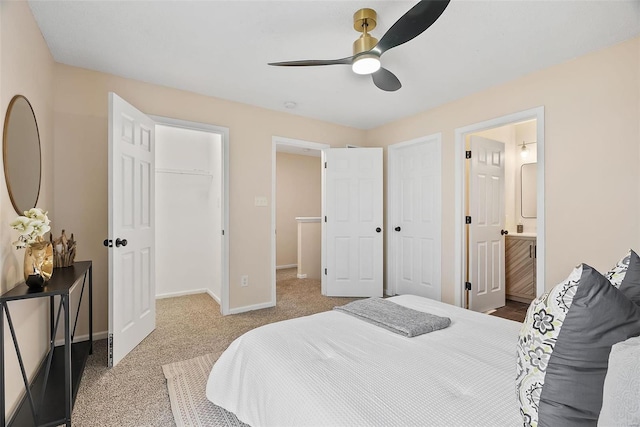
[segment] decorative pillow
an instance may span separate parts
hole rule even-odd
[[[622,282],[627,272],[631,257],[631,248],[628,253],[624,257],[620,259],[617,263],[610,271],[605,274],[606,278],[611,282],[611,284],[617,288],[620,288]]]
[[[638,305],[640,305],[640,256],[634,251],[630,249],[628,257],[628,265],[627,270],[620,285],[619,289],[625,296]]]
[[[614,345],[609,356],[608,371],[605,378],[603,393],[603,405],[598,422],[598,426],[607,427],[640,426],[640,337],[635,337]]]
[[[606,278],[585,263],[573,270],[568,278],[548,293],[532,302],[521,330],[517,348],[517,372],[516,389],[525,425],[538,426],[595,426],[602,404],[602,390],[607,369],[608,358],[612,345],[631,337],[640,335],[640,307],[633,303]]]
[[[525,426],[538,426],[538,412],[541,392],[545,380],[546,368],[565,317],[572,303],[582,272],[582,265],[572,271],[568,278],[556,286],[549,292],[535,299],[530,305],[523,325],[520,332],[517,348],[517,367],[516,390]]]

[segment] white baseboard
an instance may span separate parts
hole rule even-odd
[[[95,343],[95,341],[108,338],[108,331],[102,331],[100,332],[93,332],[93,340]],[[73,343],[74,342],[80,342],[89,340],[89,336],[90,335],[86,334],[84,335],[78,336],[74,337]],[[55,346],[56,346],[64,345],[64,338],[60,338],[62,339],[56,339],[55,342]]]
[[[267,308],[273,307],[275,306],[275,302],[268,302],[266,303],[258,304],[247,306],[234,308],[229,310],[229,314],[237,314],[250,311]]]
[[[214,294],[211,290],[206,290],[206,293],[220,305],[221,305],[221,302],[219,297]]]
[[[303,279],[307,278],[307,274],[297,274],[297,278],[299,279]]]
[[[286,264],[288,265],[284,265],[276,266],[276,270],[284,269],[295,268],[297,267],[297,264]]]
[[[209,293],[208,289],[201,288],[203,289],[188,290],[188,291],[173,292],[165,293],[156,295],[156,299],[160,299],[176,297],[196,294],[205,293]]]

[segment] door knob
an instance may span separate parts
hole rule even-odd
[[[380,233],[382,230],[380,227],[377,227],[376,230],[376,232]]]
[[[508,230],[501,230],[501,235],[506,235],[508,234]]]
[[[127,246],[127,242],[128,243],[126,239],[123,239],[117,238],[115,242],[115,246],[118,247],[123,246]]]
[[[103,245],[106,247],[112,247],[113,245],[113,241],[110,239],[106,239],[103,241]]]
[[[398,227],[395,227],[395,231],[400,232],[401,231],[401,227],[400,226],[396,226]]]

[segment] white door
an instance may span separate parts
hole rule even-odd
[[[388,229],[389,249],[387,253],[389,269],[387,285],[391,293],[402,294],[413,294],[437,300],[441,300],[441,139],[439,134],[416,141],[392,145],[388,149],[388,172],[389,176],[388,207],[389,216]]]
[[[109,366],[114,366],[155,329],[155,256],[154,249],[155,227],[154,209],[155,205],[155,125],[154,121],[113,93],[109,93],[109,238],[112,242],[109,252]]]
[[[484,138],[471,136],[471,156],[469,194],[469,213],[471,220],[469,227],[469,281],[471,285],[469,296],[469,306],[472,310],[481,312],[505,306],[505,240],[503,236],[505,211],[504,191],[505,183],[505,152],[504,143]]]
[[[373,297],[383,295],[383,169],[382,148],[363,148],[355,149],[346,148],[323,150],[323,161],[325,165],[323,176],[323,231],[325,242],[323,253],[323,285],[324,294],[331,296]]]

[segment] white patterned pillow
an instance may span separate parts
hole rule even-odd
[[[547,364],[555,346],[562,325],[571,305],[582,274],[582,265],[574,269],[567,279],[557,285],[549,292],[535,299],[530,305],[523,325],[521,329],[517,346],[517,367],[516,390],[525,427],[530,426],[534,427],[538,425],[538,412],[540,397],[545,378]]]
[[[611,284],[617,288],[619,288],[627,272],[629,265],[632,250],[630,249],[626,255],[618,261],[616,265],[609,272],[604,275],[611,283]]]
[[[640,426],[640,337],[634,337],[613,346],[610,354],[608,370],[605,379],[603,391],[603,404],[598,422],[599,426],[607,427],[622,426]]]
[[[548,293],[532,302],[521,330],[517,346],[517,371],[516,390],[525,426],[544,427],[583,427],[596,425],[603,403],[603,390],[609,357],[612,346],[631,337],[640,336],[640,305],[636,304],[606,278],[588,265],[583,264],[572,271],[567,279],[556,286]],[[624,288],[626,280],[621,283]]]

